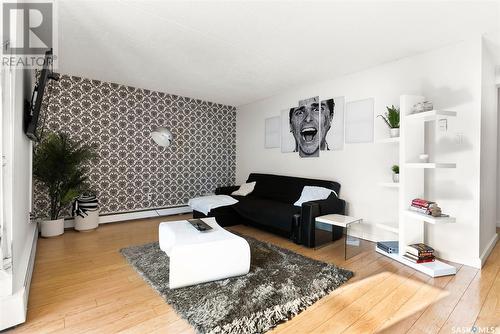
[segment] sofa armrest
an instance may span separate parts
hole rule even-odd
[[[239,189],[240,186],[225,186],[223,187],[219,187],[215,189],[215,194],[218,195],[229,195],[233,192]]]
[[[302,204],[301,213],[301,243],[308,247],[315,247],[315,218],[322,215],[331,214],[345,214],[345,201],[334,196],[327,198],[329,199],[306,202]],[[342,237],[343,229],[339,227],[333,226],[332,229],[332,237],[334,241]]]

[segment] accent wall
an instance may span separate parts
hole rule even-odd
[[[61,75],[60,81],[51,81],[44,98],[46,116],[45,131],[61,131],[96,148],[99,158],[89,164],[89,177],[92,189],[96,191],[101,205],[101,214],[126,212],[154,208],[161,208],[185,205],[190,198],[212,192],[219,186],[233,184],[235,177],[235,158],[236,112],[234,107],[170,94],[68,75]],[[167,127],[173,134],[173,144],[166,148],[157,146],[150,137],[150,132],[159,126]],[[35,190],[35,210],[38,215],[46,214],[48,205],[47,199],[38,184]]]

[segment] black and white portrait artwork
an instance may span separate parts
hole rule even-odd
[[[320,129],[320,107],[319,96],[314,97],[299,101],[298,107],[290,108],[288,117],[289,119],[289,130],[294,139],[294,152],[298,152],[300,157],[319,157]]]
[[[295,152],[296,145],[294,136],[290,130],[290,119],[289,115],[292,108],[288,108],[281,111],[280,124],[281,137],[281,141],[280,145],[282,153],[291,153]]]
[[[344,117],[345,97],[336,97],[334,98],[326,99],[321,101],[320,118],[320,132],[321,136],[320,145],[320,150],[327,151],[342,150],[344,146]]]
[[[345,101],[344,97],[340,97],[320,100],[318,96],[298,101],[298,107],[290,108],[281,112],[281,150],[283,153],[298,152],[300,157],[319,157],[319,151],[338,150],[343,149],[344,139],[344,105]]]

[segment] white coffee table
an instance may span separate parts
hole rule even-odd
[[[164,222],[159,225],[159,246],[169,257],[169,285],[171,289],[247,274],[250,267],[250,247],[246,240],[225,230],[216,223],[215,218],[202,218],[204,222],[211,226],[212,230],[201,232],[196,229],[187,221]]]
[[[337,214],[330,214],[316,217],[315,221],[335,226],[346,228],[346,236],[344,239],[344,257],[347,261],[347,240],[349,236],[348,231],[351,224],[357,223],[361,223],[363,219],[350,216],[343,215]]]

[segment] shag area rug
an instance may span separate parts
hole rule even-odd
[[[159,247],[158,242],[122,249],[121,252],[138,273],[184,318],[200,333],[263,333],[294,316],[354,276],[352,272],[333,265],[318,261],[279,247],[248,237],[244,237],[249,243],[251,251],[251,263],[250,272],[246,275],[177,289],[169,290],[169,258]]]

